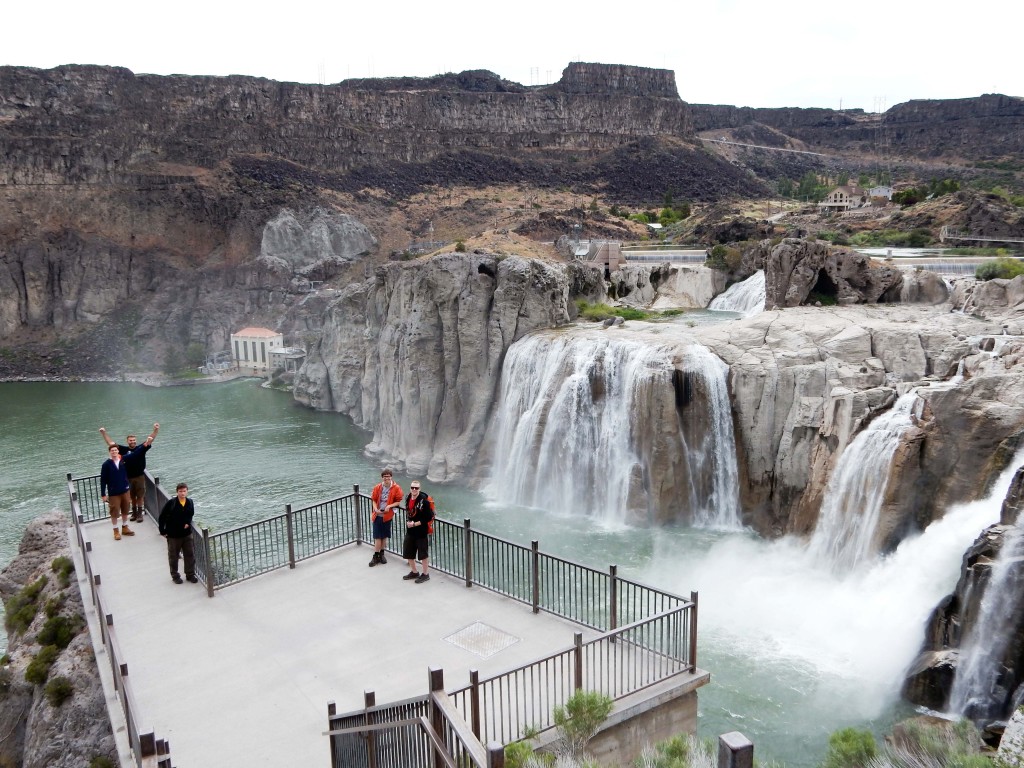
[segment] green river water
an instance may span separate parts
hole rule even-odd
[[[700,690],[699,736],[710,737],[737,729],[753,740],[759,760],[777,760],[791,766],[814,766],[822,759],[830,732],[845,726],[869,727],[880,733],[911,710],[897,701],[893,671],[905,662],[893,658],[893,633],[919,643],[920,619],[956,577],[955,566],[929,594],[908,597],[890,585],[911,581],[912,567],[840,578],[806,561],[799,541],[766,542],[749,533],[597,526],[587,516],[505,507],[472,489],[423,483],[436,498],[439,515],[456,520],[471,518],[475,527],[522,543],[539,538],[541,550],[603,568],[614,562],[622,574],[684,594],[700,590],[699,666],[712,672],[712,683]],[[282,512],[286,503],[299,506],[340,495],[357,483],[367,492],[378,478],[380,468],[362,455],[369,436],[337,414],[317,413],[296,404],[288,394],[263,388],[255,381],[156,388],[127,383],[0,383],[0,515],[0,566],[11,562],[28,520],[50,509],[67,510],[65,474],[96,475],[107,451],[97,429],[104,425],[119,442],[130,430],[143,439],[156,421],[162,426],[147,460],[150,468],[166,487],[185,480],[197,504],[197,519],[217,531]]]

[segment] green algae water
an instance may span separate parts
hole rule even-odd
[[[458,521],[469,517],[476,528],[523,543],[538,539],[542,550],[601,568],[617,563],[621,574],[684,594],[700,591],[698,664],[711,672],[712,682],[700,690],[699,736],[711,738],[738,729],[754,741],[757,758],[808,768],[821,762],[830,732],[851,725],[882,733],[897,719],[913,712],[897,702],[899,668],[885,662],[894,639],[890,621],[909,639],[920,642],[921,622],[890,585],[916,583],[904,572],[869,573],[843,580],[807,560],[800,541],[766,542],[748,533],[605,526],[588,517],[504,506],[469,488],[425,484],[443,517]],[[370,436],[339,415],[314,412],[295,403],[289,394],[263,388],[253,379],[220,384],[154,388],[128,383],[0,383],[0,515],[0,566],[14,557],[27,522],[52,508],[67,512],[65,475],[96,475],[107,451],[97,428],[103,425],[118,442],[131,431],[143,439],[157,421],[161,430],[147,458],[149,468],[165,487],[186,481],[197,504],[197,521],[218,531],[283,512],[285,505],[302,506],[349,492],[355,483],[367,492],[379,478],[380,467],[362,455]],[[929,610],[956,578],[955,565],[950,573],[930,577],[930,593],[913,596],[918,613]],[[953,553],[961,542],[954,536],[948,547]],[[395,477],[405,489],[410,478]]]

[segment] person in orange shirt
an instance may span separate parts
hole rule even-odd
[[[382,482],[374,487],[371,494],[372,506],[371,519],[374,542],[374,553],[368,566],[372,567],[378,564],[386,564],[384,549],[387,541],[391,535],[391,525],[394,514],[394,509],[401,506],[403,501],[403,491],[392,479],[392,471],[386,467],[381,473]]]

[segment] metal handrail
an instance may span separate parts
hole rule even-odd
[[[95,573],[90,556],[91,544],[86,538],[83,528],[86,521],[75,482],[69,472],[66,476],[73,526],[85,569],[85,576],[89,585],[89,593],[98,618],[100,639],[106,651],[111,670],[113,683],[125,720],[128,740],[136,766],[140,768],[144,764],[155,764],[146,759],[155,757],[156,768],[171,768],[171,758],[168,744],[165,740],[157,739],[154,731],[140,728],[141,716],[128,672],[128,666],[117,636],[113,615],[105,612],[100,575]]]

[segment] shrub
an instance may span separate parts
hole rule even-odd
[[[612,699],[599,692],[579,690],[566,701],[565,706],[557,706],[553,711],[553,721],[559,733],[559,742],[558,753],[576,758],[582,756],[586,745],[610,714],[614,703]]]
[[[5,697],[10,691],[12,683],[10,670],[6,667],[0,668],[0,698]]]
[[[47,620],[37,636],[37,643],[45,646],[54,645],[61,649],[67,648],[73,638],[77,634],[78,628],[74,622],[66,616],[58,615],[52,617]]]
[[[23,587],[20,591],[5,602],[5,609],[6,613],[5,626],[8,632],[17,633],[25,632],[34,619],[38,609],[38,599],[42,590],[48,582],[47,576],[42,576],[34,582]]]
[[[52,707],[58,707],[73,695],[74,688],[70,680],[66,677],[60,676],[49,681],[44,688],[44,694]]]
[[[25,677],[26,681],[39,685],[43,684],[47,679],[49,672],[59,653],[59,649],[54,645],[47,645],[40,649],[40,650],[26,668]]]
[[[88,765],[88,768],[116,768],[116,764],[107,757],[103,756],[98,756],[91,759]]]
[[[830,736],[828,750],[821,768],[866,768],[871,760],[876,757],[878,751],[874,736],[870,731],[847,728],[835,732]]]
[[[45,615],[49,618],[56,616],[59,612],[64,602],[64,597],[62,593],[47,600],[44,609]]]
[[[73,561],[69,558],[65,556],[60,556],[51,561],[51,570],[58,575],[62,586],[68,586],[70,582],[70,575],[76,570]]]
[[[978,280],[1005,279],[1011,279],[1024,273],[1024,261],[1010,257],[1003,257],[979,265],[976,269],[975,275]]]
[[[455,243],[455,251],[461,253],[466,251],[465,243],[461,239]]]
[[[585,320],[599,322],[614,316],[621,317],[625,320],[643,320],[651,317],[651,313],[631,307],[614,307],[601,303],[591,304],[583,299],[579,299],[575,302],[580,317]]]

